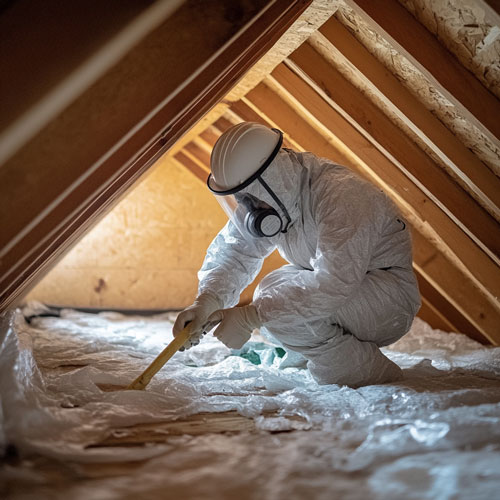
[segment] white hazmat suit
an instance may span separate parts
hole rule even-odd
[[[418,287],[412,268],[412,254],[409,230],[394,204],[383,192],[348,169],[311,154],[282,149],[262,174],[262,179],[270,186],[287,210],[291,220],[286,231],[271,237],[252,238],[242,234],[230,220],[211,243],[199,275],[199,296],[213,301],[212,310],[232,308],[238,303],[241,292],[254,280],[267,256],[276,248],[289,263],[265,276],[256,289],[252,303],[258,314],[258,324],[263,334],[274,339],[288,351],[294,351],[306,358],[308,368],[318,383],[357,386],[393,381],[400,377],[402,370],[380,352],[379,347],[393,343],[408,331],[420,306]],[[277,210],[275,201],[258,182],[253,182],[245,190]]]

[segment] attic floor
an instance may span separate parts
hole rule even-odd
[[[175,355],[144,391],[116,391],[135,378],[171,338],[173,316],[127,317],[112,313],[96,315],[64,310],[59,318],[36,317],[28,324],[19,310],[4,318],[0,356],[1,440],[7,446],[0,473],[0,494],[7,499],[126,499],[131,498],[298,499],[365,498],[404,499],[495,498],[500,486],[500,348],[487,348],[461,335],[436,331],[417,318],[408,336],[384,351],[405,370],[405,378],[401,382],[357,389],[316,385],[306,370],[286,360],[280,351],[256,337],[241,351],[230,351],[208,335],[197,348]]]

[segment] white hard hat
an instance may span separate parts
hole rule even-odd
[[[242,187],[249,181],[263,172],[278,153],[282,143],[282,133],[276,129],[271,129],[258,123],[250,122],[244,122],[232,127],[223,133],[217,141],[213,149],[210,160],[211,172],[207,182],[209,189],[216,194],[224,194]]]

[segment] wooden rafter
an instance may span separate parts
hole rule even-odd
[[[454,332],[458,331],[457,327],[446,318],[433,303],[431,303],[421,292],[422,303],[421,307],[419,311],[418,316],[419,317],[433,327],[446,332]],[[422,291],[422,288],[419,276],[417,274],[417,278],[419,281],[419,286]]]
[[[497,303],[484,296],[483,291],[467,278],[460,267],[452,260],[448,259],[419,230],[413,230],[414,252],[414,266],[420,282],[424,284],[421,289],[422,294],[457,327],[455,331],[465,332],[472,337],[482,342],[486,339],[494,342],[499,343],[497,336],[500,311]]]
[[[413,62],[429,80],[435,83],[439,90],[467,115],[472,123],[498,144],[500,137],[500,101],[490,92],[465,68],[449,53],[445,47],[396,0],[347,0],[348,4],[370,24],[377,32],[382,34],[386,40],[390,40],[393,47]]]
[[[218,138],[219,134],[215,128],[211,126],[210,126],[200,133],[200,137],[207,143],[212,145],[213,146]]]
[[[252,108],[251,104],[243,98],[231,106],[231,111],[242,121],[254,121],[260,123],[269,127],[273,127],[273,124],[268,121],[265,116],[262,115],[257,108]],[[290,137],[286,130],[283,130],[283,147],[300,150],[299,144]]]
[[[208,174],[206,169],[191,157],[184,152],[186,151],[178,151],[173,157],[175,161],[176,161],[190,172],[203,183],[206,181]]]
[[[338,111],[374,145],[391,158],[418,186],[426,196],[440,206],[449,217],[492,258],[495,263],[499,265],[500,241],[497,235],[500,228],[496,220],[471,198],[469,194],[465,191],[394,123],[361,92],[349,82],[310,45],[305,43],[289,57],[296,67],[305,73],[304,77],[321,91],[330,105]]]
[[[317,36],[336,64],[344,65],[354,73],[354,78],[380,99],[393,115],[397,116],[422,143],[433,151],[442,164],[474,199],[492,214],[496,219],[500,221],[500,181],[492,171],[486,166],[414,96],[338,21],[333,17],[321,27]]]
[[[210,153],[206,151],[206,149],[201,147],[196,141],[192,141],[186,145],[183,151],[189,154],[193,158],[201,165],[205,168],[208,169],[210,162]]]

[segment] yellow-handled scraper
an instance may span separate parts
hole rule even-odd
[[[190,336],[190,328],[188,324],[168,345],[155,359],[142,374],[131,383],[127,388],[127,390],[143,390],[149,383],[153,377],[166,363],[183,345],[187,341]]]

